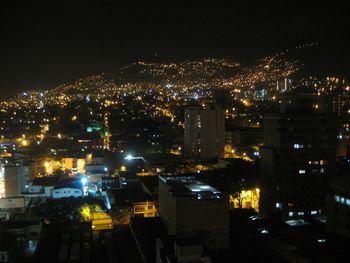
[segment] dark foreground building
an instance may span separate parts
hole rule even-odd
[[[284,219],[294,219],[309,215],[316,216],[323,214],[326,206],[326,196],[329,182],[335,176],[336,162],[336,145],[337,122],[336,115],[319,110],[314,107],[311,99],[300,96],[291,96],[284,99],[279,113],[264,115],[264,145],[261,151],[261,211],[266,215],[270,215],[276,212],[280,212]]]

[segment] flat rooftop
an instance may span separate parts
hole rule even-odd
[[[170,187],[170,193],[175,196],[188,197],[195,197],[198,199],[214,199],[221,198],[221,192],[213,187],[200,181],[195,179],[195,177],[191,176],[159,176],[159,179],[165,183]]]

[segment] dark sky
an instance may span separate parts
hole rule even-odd
[[[350,30],[350,13],[338,6],[336,10],[322,1],[316,6],[297,3],[286,6],[265,4],[253,7],[246,4],[227,5],[223,4],[179,4],[175,5],[155,4],[119,4],[109,0],[63,1],[11,1],[1,1],[0,15],[0,98],[6,98],[15,94],[20,90],[48,88],[92,73],[107,72],[115,72],[121,67],[136,60],[144,60],[173,61],[204,57],[225,57],[248,63],[262,56],[272,54],[286,48],[291,48],[298,44],[316,41],[323,47],[325,59],[330,71],[349,76],[350,62],[349,47],[347,40]],[[316,56],[314,63],[319,64],[323,57]]]

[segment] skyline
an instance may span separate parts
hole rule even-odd
[[[257,262],[263,258],[265,262],[349,262],[350,230],[350,47],[347,40],[350,30],[350,11],[333,2],[272,4],[265,1],[258,4],[191,3],[166,5],[147,2],[140,4],[120,4],[112,0],[11,1],[7,0],[0,9],[0,262],[53,262],[200,262],[225,263],[242,261]]]
[[[0,32],[4,37],[1,43],[0,81],[1,99],[8,98],[22,90],[47,89],[89,75],[103,72],[114,73],[124,66],[140,60],[162,62],[193,60],[207,57],[226,58],[246,64],[250,64],[262,57],[266,56],[307,43],[318,42],[319,46],[316,52],[308,54],[306,60],[311,69],[314,65],[318,71],[344,77],[349,77],[349,49],[346,44],[346,35],[349,30],[349,15],[321,4],[317,7],[308,4],[302,6],[290,5],[286,7],[267,5],[263,7],[258,6],[251,8],[243,4],[229,5],[217,4],[196,6],[190,4],[185,10],[180,6],[130,5],[118,5],[111,1],[89,1],[84,4],[78,1],[67,5],[37,1],[30,4],[7,4],[3,10]]]

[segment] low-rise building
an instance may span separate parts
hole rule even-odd
[[[83,196],[83,192],[82,189],[70,187],[63,187],[61,188],[55,188],[53,191],[53,195],[51,196],[55,199],[62,198],[75,197],[79,197]]]

